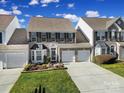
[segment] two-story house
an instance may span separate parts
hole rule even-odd
[[[78,34],[74,28],[73,28],[71,23],[70,20],[62,18],[50,18],[36,17],[32,17],[30,20],[27,31],[28,31],[28,35],[30,50],[30,62],[35,63],[44,62],[44,55],[45,55],[49,56],[51,61],[54,62],[58,62],[62,61],[63,62],[67,62],[90,61],[90,49],[91,47],[89,43],[85,37],[84,37],[82,33],[78,32]]]
[[[23,67],[23,65],[28,63],[28,50],[27,37],[27,33],[25,29],[20,29],[20,25],[18,21],[18,18],[16,16],[4,15],[0,15],[0,69],[7,68],[19,67]]]
[[[26,32],[26,29],[20,28],[20,25],[16,16],[4,15],[0,15],[0,62],[0,69],[7,68],[15,68],[22,67],[30,62],[33,63],[43,63],[44,61],[44,57],[45,55],[50,57],[50,60],[53,62],[75,62],[90,61],[91,46],[88,40],[81,32],[77,32],[73,27],[71,23],[68,19],[60,18],[51,18],[33,17],[31,18]]]
[[[120,18],[85,18],[81,17],[76,27],[77,32],[78,31],[81,31],[89,40],[89,41],[92,46],[92,56],[100,55],[105,54],[110,54],[114,56],[118,56],[118,59],[124,59],[124,23],[123,19],[119,17]]]

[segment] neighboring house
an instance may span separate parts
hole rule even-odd
[[[75,62],[90,61],[90,55],[91,45],[90,45],[88,40],[87,39],[82,33],[78,32],[73,28],[71,23],[68,19],[60,18],[50,18],[36,17],[32,17],[30,20],[27,31],[28,31],[28,35],[30,51],[29,53],[30,55],[30,62],[33,63],[39,63],[44,62],[44,57],[45,55],[50,57],[50,60],[53,62],[61,62],[59,61],[66,62]]]
[[[114,56],[118,56],[118,59],[120,59],[124,60],[124,22],[122,18],[121,17],[117,18],[85,18],[81,17],[76,27],[76,30],[81,32],[87,37],[89,41],[92,46],[92,56],[106,54],[110,54]]]
[[[3,68],[7,68],[22,67],[26,64],[28,63],[28,46],[27,37],[27,33],[25,29],[20,29],[20,26],[18,20],[16,16],[2,15],[0,15],[0,66],[1,70]]]

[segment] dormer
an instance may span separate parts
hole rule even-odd
[[[124,30],[124,22],[122,18],[120,17],[116,18],[114,18],[111,20],[107,22],[107,26],[108,30],[112,30],[111,31],[113,30],[120,31]]]
[[[13,33],[14,33],[15,29],[20,27],[18,20],[16,16],[6,15],[0,15],[0,44],[7,44]]]

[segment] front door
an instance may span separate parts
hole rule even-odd
[[[56,48],[51,48],[51,60],[52,62],[56,62],[57,60],[57,55]]]

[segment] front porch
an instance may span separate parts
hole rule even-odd
[[[114,57],[118,56],[119,52],[118,54],[118,50],[117,43],[115,42],[110,42],[101,41],[97,42],[97,43],[94,48],[95,48],[95,56],[99,55],[110,54],[113,56],[116,56]]]

